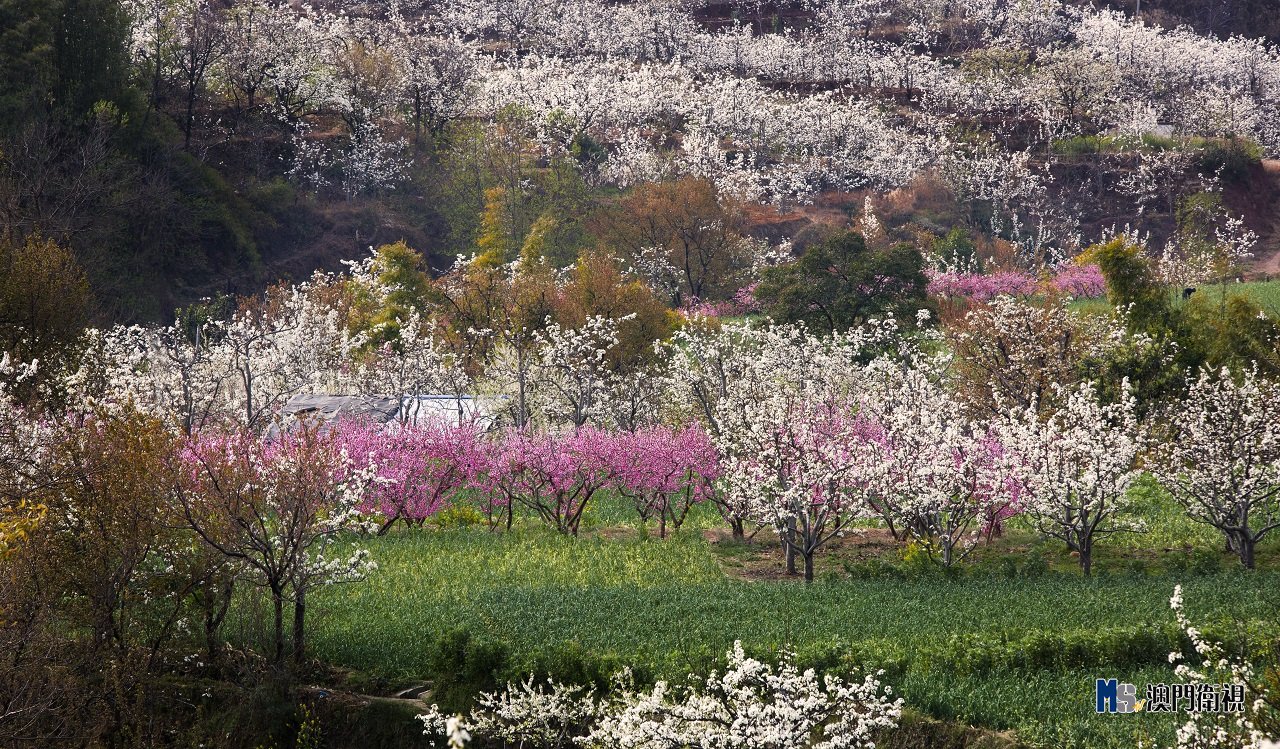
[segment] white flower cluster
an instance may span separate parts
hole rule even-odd
[[[1146,441],[1135,414],[1136,403],[1126,378],[1116,403],[1105,403],[1094,383],[1083,383],[1071,390],[1057,386],[1061,407],[1045,419],[1034,404],[1024,409],[1016,409],[996,426],[1004,444],[1011,447],[1002,462],[1019,481],[1022,491],[1021,506],[1040,532],[1059,539],[1080,556],[1082,566],[1088,574],[1095,539],[1118,532],[1145,530],[1139,522],[1125,516],[1132,499],[1126,490],[1139,473],[1135,461]]]
[[[287,399],[296,393],[463,393],[468,387],[464,373],[418,315],[410,314],[400,325],[400,347],[380,349],[372,358],[357,358],[355,354],[367,341],[363,334],[351,334],[339,309],[321,300],[324,290],[338,279],[322,274],[307,282],[279,289],[255,307],[241,310],[231,317],[158,328],[119,326],[103,331],[90,331],[89,354],[65,383],[77,408],[116,410],[130,405],[188,434],[218,424],[264,429]],[[371,293],[386,293],[371,282]],[[357,267],[356,280],[368,280]]]
[[[1264,535],[1280,526],[1280,388],[1251,369],[1235,372],[1225,369],[1216,372],[1202,371],[1191,384],[1187,399],[1169,419],[1174,431],[1162,445],[1159,458],[1151,468],[1164,487],[1185,507],[1191,518],[1220,530],[1247,568],[1253,566],[1254,547]]]
[[[293,170],[319,184],[336,180],[348,196],[393,187],[404,173],[399,134],[439,135],[450,121],[472,117],[518,123],[545,153],[570,153],[584,135],[607,148],[608,159],[582,164],[589,179],[624,185],[677,172],[705,176],[736,197],[781,203],[806,202],[825,189],[897,188],[938,163],[957,145],[944,136],[959,122],[992,121],[993,165],[1007,165],[1004,187],[1018,186],[1027,158],[1058,139],[1109,132],[1137,137],[1168,127],[1175,136],[1249,137],[1273,154],[1280,150],[1280,51],[1260,39],[1204,37],[1184,27],[1166,30],[1111,10],[1087,10],[1061,0],[1010,3],[997,0],[808,0],[810,24],[768,18],[764,3],[735,4],[737,22],[713,27],[702,20],[703,2],[650,0],[620,5],[599,0],[450,0],[424,8],[398,2],[377,14],[249,0],[224,10],[202,0],[130,0],[135,61],[157,81],[180,81],[192,96],[207,88],[231,104],[235,119],[254,111],[269,114],[294,135]],[[346,123],[345,147],[329,148],[306,137],[307,119],[321,112],[336,113]],[[984,165],[965,159],[961,165],[982,181]],[[1007,207],[998,205],[998,218],[1015,222]]]
[[[1241,712],[1200,711],[1191,713],[1190,719],[1177,730],[1176,749],[1275,749],[1275,737],[1266,735],[1257,727],[1258,719],[1266,714],[1273,722],[1277,717],[1274,705],[1270,705],[1257,693]],[[1174,664],[1177,676],[1190,684],[1210,684],[1216,687],[1230,685],[1245,689],[1246,696],[1258,687],[1253,668],[1243,659],[1228,657],[1221,644],[1209,640],[1192,624],[1185,610],[1181,586],[1177,585],[1169,602],[1179,625],[1193,646],[1196,662],[1188,662],[1180,651],[1170,652],[1169,661]]]
[[[535,684],[532,678],[499,692],[482,695],[478,708],[467,718],[444,716],[435,705],[419,717],[427,735],[448,736],[451,746],[463,744],[473,736],[536,749],[557,749],[570,746],[635,749],[681,749],[685,747],[718,747],[722,749],[874,749],[876,734],[896,727],[904,700],[892,698],[892,688],[880,685],[878,674],[865,676],[861,682],[847,682],[831,675],[820,679],[812,669],[801,671],[793,665],[791,654],[783,653],[778,667],[746,656],[740,641],[729,651],[726,671],[709,675],[703,683],[680,688],[659,680],[649,691],[635,691],[629,671],[616,675],[611,695],[599,698],[592,689],[555,683]]]

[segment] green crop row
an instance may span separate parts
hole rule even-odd
[[[788,581],[747,581],[726,578],[711,546],[696,532],[665,540],[570,538],[532,528],[505,535],[474,528],[395,533],[365,542],[380,568],[367,582],[329,588],[313,599],[312,644],[322,659],[394,682],[432,681],[440,702],[460,707],[480,690],[532,671],[571,681],[601,683],[621,665],[632,665],[643,679],[679,680],[717,668],[735,639],[760,657],[774,657],[783,647],[794,650],[800,663],[826,671],[849,672],[865,666],[887,669],[886,679],[916,708],[932,716],[1016,731],[1021,738],[1043,746],[1133,746],[1132,721],[1092,715],[1092,678],[1099,676],[1173,680],[1166,654],[1184,646],[1167,604],[1174,585],[1182,582],[1190,615],[1205,629],[1237,645],[1259,648],[1280,629],[1280,572],[1195,572],[1111,576],[1090,580],[1057,571],[1013,579],[998,576],[829,578],[809,586]],[[1154,734],[1169,739],[1174,725],[1168,718],[1151,724]]]

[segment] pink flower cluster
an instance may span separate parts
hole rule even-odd
[[[718,455],[706,432],[701,427],[685,427],[681,429],[654,427],[631,434],[618,434],[613,441],[618,453],[613,463],[616,491],[631,499],[643,521],[653,516],[658,519],[660,536],[665,537],[668,523],[678,530],[693,505],[711,498],[713,483],[719,474]]]
[[[933,296],[962,297],[983,301],[1002,295],[1017,296],[1029,296],[1035,293],[1039,285],[1036,279],[1025,273],[1013,272],[1005,272],[986,274],[948,272],[931,274],[927,290]]]
[[[1016,296],[1030,296],[1050,289],[1057,292],[1079,298],[1097,297],[1105,294],[1105,281],[1097,265],[1087,265],[1063,264],[1044,282],[1025,272],[1000,272],[988,274],[943,272],[930,272],[928,291],[932,296],[962,297],[980,301],[985,301],[1001,295]]]
[[[1082,265],[1074,264],[1064,264],[1058,268],[1050,283],[1057,292],[1077,298],[1090,298],[1103,296],[1106,291],[1106,284],[1105,279],[1099,267],[1095,264]]]
[[[576,535],[588,503],[602,491],[614,491],[633,500],[642,519],[658,518],[664,536],[668,524],[678,528],[693,505],[707,499],[719,471],[716,453],[707,434],[699,427],[650,427],[633,433],[608,431],[587,427],[565,435],[507,429],[488,435],[472,425],[437,424],[390,429],[354,424],[340,431],[340,439],[356,465],[374,464],[378,477],[363,509],[383,517],[383,533],[397,521],[419,525],[440,511],[458,502],[472,502],[494,522],[504,515],[509,523],[517,506],[525,508],[559,531]]]
[[[682,309],[685,315],[690,316],[696,315],[706,317],[722,317],[741,316],[761,312],[760,304],[754,295],[759,284],[755,282],[739,289],[730,300],[715,302],[706,302],[693,298]]]
[[[488,457],[481,444],[479,428],[468,423],[460,426],[437,424],[388,429],[374,425],[353,424],[341,429],[340,439],[356,465],[375,465],[378,477],[362,508],[365,513],[381,515],[384,519],[379,533],[384,533],[398,520],[419,524],[446,507],[474,485],[476,477],[483,473]]]

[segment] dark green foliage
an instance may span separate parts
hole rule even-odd
[[[130,76],[128,44],[131,24],[123,4],[116,0],[63,0],[54,40],[57,77],[54,87],[54,106],[72,118],[86,114],[99,102],[109,102],[126,109],[128,103],[138,100],[129,87]]]
[[[846,330],[871,318],[881,318],[891,315],[908,324],[913,323],[916,310],[930,307],[926,294],[927,280],[923,271],[923,257],[912,247],[902,244],[880,249],[868,249],[862,235],[852,232],[843,232],[811,246],[795,262],[766,270],[756,294],[770,316],[780,321],[805,323],[813,330],[826,333]]]
[[[59,3],[48,0],[0,0],[0,132],[9,132],[30,118],[32,114],[47,107],[56,78],[54,46],[54,33],[58,17]]]
[[[433,686],[433,699],[445,711],[466,712],[473,706],[476,696],[483,691],[494,691],[499,685],[508,660],[507,649],[498,643],[477,641],[468,630],[454,629],[446,632],[439,638],[427,662],[428,674]]]
[[[0,0],[0,134],[13,134],[34,122],[48,117],[79,123],[101,102],[109,103],[126,112],[139,100],[129,88],[129,18],[119,0]]]
[[[1224,182],[1232,183],[1241,181],[1261,161],[1262,151],[1257,144],[1245,138],[1229,137],[1229,138],[1205,140],[1201,146],[1196,159],[1196,167],[1202,174],[1219,174]]]
[[[1230,291],[1225,286],[1202,289],[1196,293],[1182,311],[1190,339],[1186,344],[1202,353],[1207,363],[1215,368],[1227,365],[1237,372],[1256,363],[1262,371],[1280,376],[1280,324],[1265,312],[1261,306],[1247,297]]]
[[[1106,395],[1116,397],[1121,378],[1128,378],[1143,411],[1157,401],[1174,399],[1184,390],[1186,373],[1205,367],[1241,369],[1257,363],[1263,371],[1280,375],[1280,324],[1257,303],[1242,294],[1229,293],[1226,284],[1196,290],[1188,302],[1175,302],[1181,295],[1160,283],[1140,247],[1118,239],[1087,251],[1106,277],[1110,302],[1124,311],[1128,330],[1143,337],[1113,349],[1104,357],[1087,360],[1083,366],[1087,377],[1101,383]],[[1201,200],[1184,201],[1180,209],[1180,222],[1189,226],[1196,223],[1203,214],[1215,210],[1214,195]]]
[[[963,267],[971,267],[974,272],[982,273],[983,263],[977,255],[977,249],[968,232],[959,227],[954,227],[943,236],[936,238],[933,242],[933,251],[936,255]]]
[[[1111,350],[1103,357],[1087,359],[1083,365],[1086,377],[1099,383],[1107,400],[1119,398],[1121,383],[1127,379],[1143,413],[1155,403],[1176,396],[1185,387],[1185,372],[1199,367],[1204,361],[1203,353],[1184,344],[1191,337],[1180,310],[1173,306],[1170,291],[1157,278],[1141,247],[1118,238],[1106,244],[1090,248],[1089,255],[1099,266],[1107,282],[1108,298],[1114,306],[1124,311],[1128,330],[1145,338]]]
[[[578,642],[570,641],[550,648],[548,652],[535,660],[532,672],[541,678],[551,678],[568,683],[595,687],[601,694],[608,690],[612,677],[626,667],[633,666],[632,662],[615,654],[599,654],[588,649]],[[651,670],[644,664],[637,664],[631,671],[637,684],[647,684],[653,681]],[[504,675],[504,681],[520,679],[524,674],[509,673]]]
[[[1127,318],[1131,330],[1150,330],[1169,326],[1172,316],[1169,297],[1166,287],[1156,278],[1150,263],[1143,254],[1140,246],[1126,242],[1123,238],[1117,238],[1106,244],[1091,248],[1088,252],[1091,259],[1098,264],[1106,280],[1108,296],[1113,305],[1126,310]]]

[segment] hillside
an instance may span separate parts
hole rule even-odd
[[[1274,272],[1278,223],[1274,163],[1279,72],[1269,26],[1244,3],[1225,10],[1194,0],[1147,2],[1140,22],[1106,9],[1053,2],[1014,6],[983,0],[960,3],[642,3],[621,6],[617,18],[590,0],[458,0],[443,6],[363,2],[338,15],[320,5],[306,10],[254,0],[208,6],[177,0],[94,0],[66,5],[67,12],[29,0],[6,0],[0,94],[0,202],[8,234],[39,233],[71,246],[94,286],[97,320],[164,320],[178,307],[210,295],[253,293],[278,278],[299,279],[365,255],[370,247],[404,239],[442,271],[456,254],[473,254],[486,226],[499,227],[511,258],[539,219],[557,224],[551,255],[567,264],[584,248],[611,243],[590,218],[640,183],[683,176],[710,179],[721,198],[747,214],[746,233],[803,249],[813,227],[855,225],[871,197],[893,235],[929,250],[932,240],[959,226],[999,264],[1027,267],[1061,259],[1117,229],[1148,237],[1152,254],[1183,254],[1236,216],[1259,237],[1252,272]],[[1219,204],[1178,231],[1179,209],[1201,192]]]

